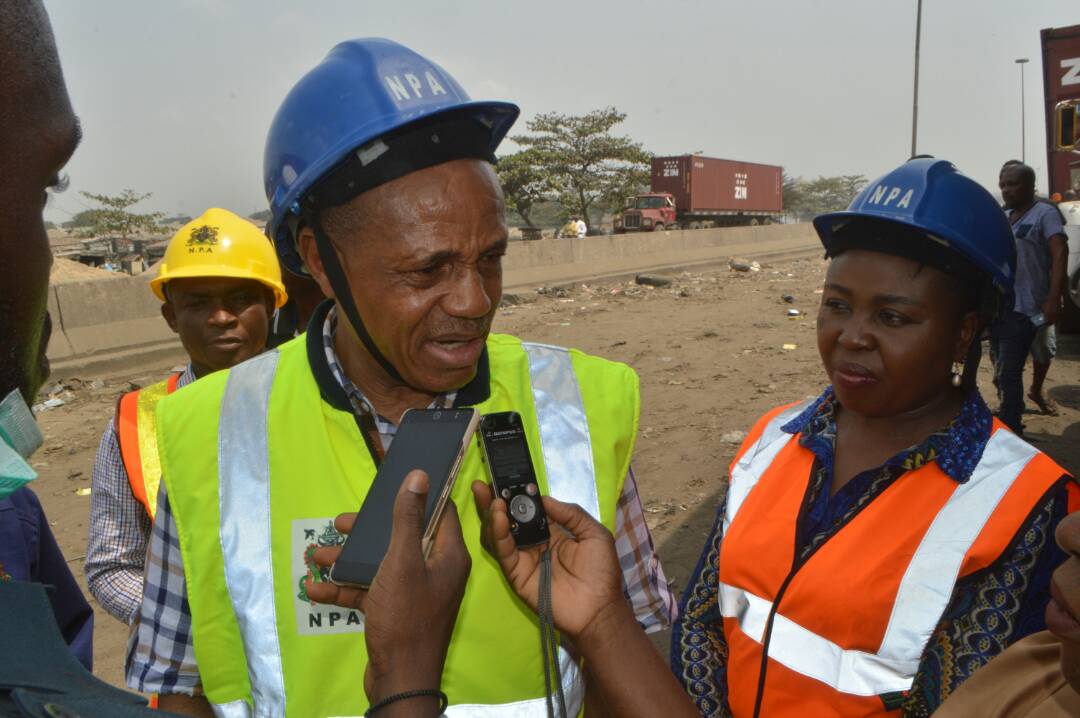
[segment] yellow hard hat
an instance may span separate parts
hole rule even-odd
[[[284,305],[287,298],[276,253],[270,241],[255,225],[231,212],[220,208],[210,208],[202,215],[183,226],[171,239],[156,277],[150,283],[151,289],[160,300],[165,301],[164,286],[170,280],[181,278],[225,277],[256,280],[270,288],[275,295],[275,308]]]

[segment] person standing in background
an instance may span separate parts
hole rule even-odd
[[[1017,255],[1017,268],[1012,307],[1005,308],[990,332],[1000,404],[998,414],[1003,422],[1017,434],[1023,435],[1022,414],[1024,410],[1023,370],[1039,327],[1056,323],[1062,315],[1064,290],[1066,285],[1067,243],[1059,213],[1054,206],[1035,200],[1035,171],[1023,163],[1004,165],[998,181],[1003,201],[1013,232]]]

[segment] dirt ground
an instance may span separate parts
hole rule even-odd
[[[763,266],[758,272],[737,272],[727,268],[674,276],[670,288],[639,287],[632,283],[588,285],[569,290],[509,297],[494,328],[532,340],[574,347],[630,364],[642,375],[643,411],[634,467],[649,522],[668,577],[680,594],[710,528],[728,464],[744,433],[763,412],[778,404],[817,395],[825,384],[812,329],[825,263],[806,259]],[[145,385],[159,379],[175,362],[103,376],[81,376],[72,390],[57,391],[65,405],[39,413],[47,443],[33,462],[42,476],[35,484],[61,546],[80,580],[86,542],[90,476],[100,434],[111,417],[117,396],[134,384]],[[1042,448],[1075,473],[1080,466],[1080,340],[1064,337],[1048,381],[1050,395],[1061,405],[1061,417],[1027,416],[1028,430]],[[98,676],[120,685],[127,629],[97,608],[95,665]],[[985,396],[992,396],[986,361],[979,377]],[[789,310],[804,312],[790,318]]]

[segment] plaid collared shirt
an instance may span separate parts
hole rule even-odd
[[[146,510],[133,494],[121,454],[114,418],[105,429],[97,453],[93,469],[89,534],[84,568],[90,593],[109,614],[126,624],[130,624],[134,619],[143,595],[143,575],[151,522]],[[177,381],[177,389],[196,381],[190,364]]]
[[[146,569],[145,590],[136,630],[132,632],[126,666],[127,685],[136,690],[149,693],[200,695],[202,691],[193,649],[190,608],[186,596],[186,584],[176,525],[163,484],[159,492],[159,507],[151,535]],[[676,618],[677,606],[657,556],[631,470],[627,477],[617,505],[615,543],[623,575],[623,590],[645,632],[653,632],[671,624]],[[395,424],[377,414],[358,388],[345,376],[333,346],[337,315],[332,310],[323,326],[323,340],[330,369],[347,394],[355,411],[369,413],[374,419],[384,448],[389,448],[397,428]],[[453,403],[453,394],[436,398],[432,406]]]

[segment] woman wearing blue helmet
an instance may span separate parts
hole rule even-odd
[[[1067,472],[994,419],[962,365],[970,344],[1010,294],[1015,262],[1009,225],[990,194],[944,161],[918,157],[870,184],[845,211],[818,217],[814,222],[830,259],[817,325],[819,348],[831,385],[813,402],[779,407],[757,422],[732,463],[728,492],[685,597],[672,641],[673,668],[694,704],[667,677],[626,686],[619,676],[642,674],[650,658],[647,644],[636,638],[612,580],[610,538],[577,508],[546,499],[547,515],[574,535],[553,532],[555,622],[581,650],[615,715],[853,716],[928,715],[966,678],[1017,639],[1044,627],[1050,574],[1065,556],[1054,544],[1053,528],[1080,496]],[[535,556],[514,550],[504,506],[478,491],[478,503],[488,509],[487,543],[520,595],[535,606]]]

